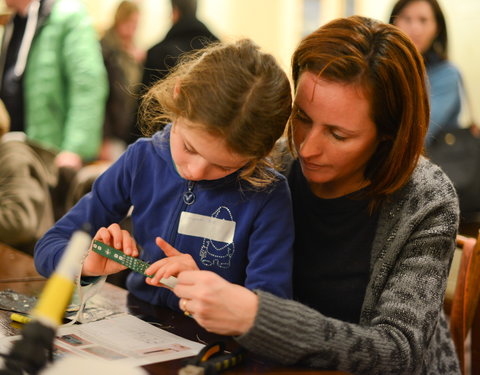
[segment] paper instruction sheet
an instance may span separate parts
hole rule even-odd
[[[192,356],[196,355],[204,345],[193,341],[188,340],[156,327],[128,314],[118,316],[94,322],[58,328],[54,346],[54,360],[69,355],[74,355],[85,358],[101,358],[114,361],[127,362],[132,365],[138,366]],[[0,339],[0,351],[7,354],[12,343],[22,336],[13,336]]]

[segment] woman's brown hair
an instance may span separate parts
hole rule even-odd
[[[316,74],[323,80],[346,84],[357,85],[370,100],[371,117],[376,125],[379,143],[365,170],[365,178],[371,182],[364,195],[372,200],[374,206],[380,201],[399,189],[408,181],[423,151],[423,144],[429,120],[429,105],[425,79],[426,74],[422,58],[414,45],[406,35],[394,26],[359,16],[334,20],[321,27],[303,39],[294,53],[292,60],[292,74],[295,88],[301,74],[306,71]],[[290,120],[288,128],[289,142],[293,147],[293,122]]]
[[[274,179],[274,174],[268,169],[271,165],[269,156],[277,140],[283,133],[291,111],[291,90],[287,75],[278,64],[272,55],[263,52],[250,40],[244,39],[233,43],[210,45],[206,48],[183,57],[181,62],[170,75],[156,83],[143,97],[141,110],[144,126],[144,133],[149,136],[163,125],[180,117],[202,125],[204,129],[210,133],[224,138],[229,149],[236,153],[247,157],[251,160],[242,170],[240,176],[255,186],[261,187],[267,185]]]

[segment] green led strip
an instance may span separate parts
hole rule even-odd
[[[97,240],[94,240],[92,250],[99,254],[120,264],[136,272],[144,275],[148,277],[154,277],[151,275],[146,275],[145,270],[151,265],[137,258],[127,255],[121,251],[116,249],[101,242]]]
[[[154,275],[147,275],[145,271],[150,265],[150,264],[139,259],[125,254],[123,252],[105,244],[97,240],[93,240],[92,250],[97,253],[122,265],[136,272],[144,275],[144,276],[152,278]],[[170,288],[174,287],[176,283],[176,279],[173,275],[166,279],[161,278],[160,283]]]

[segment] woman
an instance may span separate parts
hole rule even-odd
[[[101,41],[102,52],[109,79],[109,95],[106,107],[103,140],[100,158],[107,160],[115,160],[132,139],[132,125],[135,121],[136,102],[134,93],[140,84],[145,52],[137,47],[134,40],[139,21],[140,9],[135,2],[128,0],[123,0],[117,7],[112,27],[108,29]]]
[[[399,0],[394,6],[391,13],[389,22],[399,27],[410,37],[423,56],[429,80],[431,115],[426,141],[427,146],[444,131],[452,130],[459,127],[459,117],[461,109],[461,76],[459,70],[448,60],[447,51],[448,41],[446,23],[442,10],[436,0]]]
[[[294,284],[294,301],[282,299],[260,290],[252,292],[240,286],[228,283],[216,275],[202,271],[180,272],[174,292],[180,297],[180,307],[209,331],[236,336],[237,341],[248,349],[287,364],[299,363],[313,367],[346,371],[357,374],[459,374],[459,367],[442,308],[444,294],[458,223],[458,202],[453,186],[441,170],[421,156],[429,117],[429,110],[423,61],[412,42],[395,27],[358,16],[332,21],[306,37],[294,52],[292,67],[296,96],[288,134],[297,158],[289,170],[296,226]]]

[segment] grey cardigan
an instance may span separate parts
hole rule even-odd
[[[346,371],[356,374],[460,374],[458,362],[442,307],[450,263],[453,255],[458,224],[458,201],[453,185],[440,168],[422,157],[409,182],[382,205],[372,251],[370,278],[362,308],[359,324],[348,323],[326,317],[317,311],[295,301],[281,299],[262,291],[256,291],[259,297],[259,308],[253,327],[246,333],[236,338],[241,345],[252,351],[285,364],[300,364],[318,368]]]

